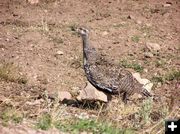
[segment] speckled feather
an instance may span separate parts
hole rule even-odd
[[[83,54],[84,64],[84,68],[88,81],[96,88],[105,92],[118,93],[124,93],[123,98],[124,102],[127,102],[128,95],[129,96],[135,93],[135,92],[138,93],[142,94],[146,96],[151,96],[149,92],[143,88],[143,85],[138,82],[132,75],[131,72],[128,71],[124,69],[119,66],[115,65],[111,62],[106,60],[96,52],[95,48],[94,48],[89,44],[88,37],[88,31],[85,29],[81,28],[80,30],[79,28],[79,33],[81,34],[83,43]]]

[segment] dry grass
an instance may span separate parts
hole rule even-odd
[[[0,65],[0,79],[4,80],[8,82],[8,81],[13,82],[15,82],[25,84],[27,83],[27,78],[26,80],[25,76],[21,76],[18,71],[18,68],[14,65],[11,63],[4,63]]]

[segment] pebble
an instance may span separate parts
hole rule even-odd
[[[108,33],[109,32],[105,31],[101,34],[104,36],[108,35]]]
[[[98,90],[94,87],[88,82],[87,86],[82,90],[80,92],[79,96],[77,96],[77,99],[81,101],[82,100],[95,100],[96,102],[96,100],[104,102],[108,102],[108,96],[103,92]]]
[[[159,44],[155,43],[148,42],[147,41],[146,46],[150,51],[159,51],[161,48]]]
[[[39,0],[28,0],[29,3],[33,5],[34,4],[38,4],[39,2]]]
[[[63,52],[59,50],[59,51],[56,52],[57,55],[63,55],[65,53]]]
[[[67,91],[59,91],[58,94],[58,98],[60,101],[67,100],[72,100],[72,95]]]
[[[144,55],[146,58],[152,58],[153,56],[154,55],[150,52],[145,52]]]
[[[151,81],[147,79],[142,79],[139,73],[133,73],[133,77],[136,78],[136,79],[139,83],[145,85],[143,87],[148,91],[150,92],[153,86],[153,83],[149,82]]]
[[[166,7],[170,7],[172,4],[172,2],[165,2],[167,3],[162,6]]]

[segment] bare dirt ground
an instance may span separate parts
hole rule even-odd
[[[179,107],[180,85],[179,81],[180,57],[180,2],[176,0],[169,1],[163,0],[105,0],[42,0],[36,5],[32,5],[23,0],[0,0],[0,76],[0,112],[3,113],[8,109],[12,109],[22,116],[27,120],[33,121],[44,112],[52,112],[54,110],[48,105],[50,100],[42,99],[46,94],[58,91],[68,91],[76,96],[81,89],[85,86],[87,82],[82,65],[82,45],[81,40],[73,29],[78,26],[84,26],[90,30],[90,39],[92,44],[100,53],[104,53],[106,57],[113,59],[116,63],[120,64],[122,60],[128,62],[134,62],[141,66],[141,76],[154,81],[154,86],[152,93],[159,97],[160,99],[152,101],[149,123],[144,124],[141,117],[136,117],[142,110],[143,100],[134,100],[125,106],[118,97],[114,97],[112,101],[107,105],[105,109],[94,109],[79,107],[65,106],[62,104],[55,108],[63,112],[59,118],[69,118],[77,116],[83,113],[87,114],[89,118],[94,117],[99,120],[105,120],[111,122],[116,126],[122,128],[133,128],[138,132],[147,130],[152,133],[163,132],[163,125],[158,126],[164,118],[175,118],[179,117]],[[147,42],[156,43],[160,45],[160,50],[148,59],[145,55]],[[8,74],[4,74],[7,70]]]

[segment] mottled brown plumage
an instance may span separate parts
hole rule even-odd
[[[139,93],[144,95],[147,96],[151,96],[149,92],[143,88],[143,85],[138,82],[132,75],[130,72],[124,69],[119,66],[115,65],[114,64],[103,59],[89,43],[88,36],[89,31],[83,28],[79,28],[78,31],[80,34],[82,38],[83,44],[83,54],[84,68],[88,81],[96,88],[105,92],[118,93],[118,94],[123,93],[123,101],[126,103],[129,96],[135,93]]]

